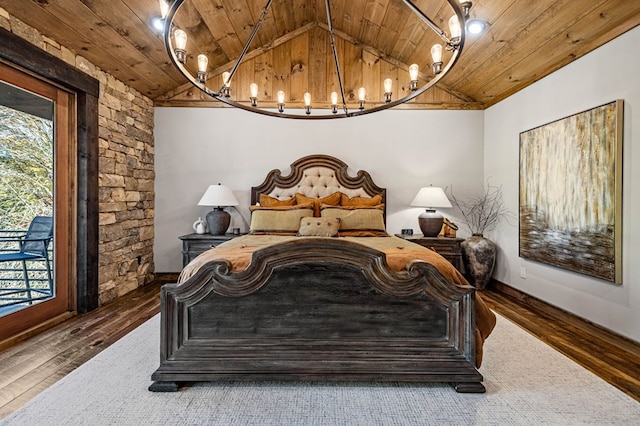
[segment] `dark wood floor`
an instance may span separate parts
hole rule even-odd
[[[0,353],[0,419],[19,408],[36,395],[84,363],[159,312],[159,295],[160,283],[155,283],[135,290],[111,303],[87,314],[76,316],[36,336],[30,338]]]
[[[24,341],[0,353],[0,419],[18,409],[29,400],[104,349],[159,312],[159,293],[160,283],[155,283],[136,290],[121,298],[88,314],[74,317],[45,332]],[[630,341],[613,336],[596,327],[571,317],[541,309],[536,303],[493,290],[487,290],[482,294],[492,309],[520,326],[634,398],[640,402],[640,346]]]
[[[530,296],[521,293],[506,285],[494,282],[491,288],[483,293],[483,297],[491,309],[513,322],[566,356],[640,402],[640,344],[616,335]]]

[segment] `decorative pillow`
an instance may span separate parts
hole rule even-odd
[[[296,235],[300,226],[301,219],[305,217],[312,217],[314,210],[313,204],[309,203],[305,205],[271,207],[251,206],[252,213],[251,215],[250,234],[285,235]]]
[[[331,237],[337,237],[341,220],[338,218],[307,217],[301,219],[297,236],[308,236]]]
[[[324,209],[334,209],[336,208],[346,210],[370,209],[376,209],[384,211],[385,204],[368,205],[354,206],[334,206],[326,204],[321,204],[320,208],[321,212]]]
[[[331,218],[337,218],[341,219],[339,232],[339,236],[387,236],[383,216],[383,209],[373,206],[366,208],[357,208],[325,207],[321,212],[322,217]]]
[[[269,196],[265,194],[259,194],[259,205],[266,207],[287,206],[291,206],[296,205],[296,198],[291,198],[282,200]]]
[[[378,205],[382,203],[382,195],[380,194],[374,196],[369,198],[365,197],[350,197],[345,194],[341,194],[341,198],[340,203],[341,206],[354,206],[358,207],[367,206],[373,206]]]
[[[308,197],[302,194],[298,193],[295,194],[295,197],[298,204],[312,202],[315,204],[314,215],[316,217],[320,217],[320,206],[323,204],[334,206],[338,206],[341,198],[341,192],[336,192],[326,197],[320,198]]]
[[[262,210],[279,211],[291,210],[300,209],[309,209],[313,210],[315,205],[313,202],[291,205],[266,206],[260,205],[254,205],[249,207],[250,211]]]

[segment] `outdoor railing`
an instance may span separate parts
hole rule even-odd
[[[21,304],[29,305],[36,301],[47,299],[52,297],[52,291],[49,286],[49,279],[45,260],[27,260],[26,263],[30,286],[30,292],[27,288],[24,278],[24,274],[21,261],[16,261],[0,262],[0,307]],[[0,238],[0,253],[14,252],[19,251],[20,247],[19,242],[14,240],[10,241],[4,241]],[[0,230],[0,237],[16,237],[17,238],[26,234],[26,230]],[[49,259],[52,260],[52,244],[50,243],[48,253]]]

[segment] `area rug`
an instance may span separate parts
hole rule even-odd
[[[397,383],[331,384],[275,382],[261,383],[198,383],[174,393],[151,393],[146,388],[151,384],[150,377],[159,364],[159,316],[153,318],[33,399],[23,408],[0,421],[2,425],[337,425],[525,425],[640,424],[640,404],[502,317],[498,317],[498,325],[485,344],[484,363],[481,370],[487,394],[458,394],[447,384],[409,384]]]

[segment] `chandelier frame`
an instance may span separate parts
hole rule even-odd
[[[432,64],[435,71],[437,65],[438,72],[421,87],[417,87],[415,83],[411,81],[411,91],[403,97],[395,100],[388,100],[384,103],[364,109],[364,102],[360,101],[357,109],[349,109],[345,97],[341,71],[335,46],[335,37],[333,31],[330,0],[324,0],[326,9],[329,36],[340,93],[342,112],[337,111],[335,104],[332,109],[327,109],[331,114],[310,114],[310,107],[305,106],[305,114],[293,114],[284,112],[283,106],[278,102],[278,109],[262,108],[257,106],[256,99],[252,97],[250,102],[234,100],[230,97],[228,85],[223,84],[219,91],[215,91],[206,86],[206,73],[199,72],[195,78],[185,65],[185,52],[175,48],[172,42],[172,35],[177,27],[173,22],[175,16],[185,0],[174,0],[168,9],[164,22],[163,35],[166,51],[173,64],[190,83],[204,93],[214,99],[230,106],[263,115],[280,118],[297,119],[328,119],[356,117],[381,111],[403,104],[419,96],[434,86],[447,75],[459,59],[464,46],[466,35],[466,20],[468,19],[471,2],[466,1],[461,4],[456,0],[446,0],[457,16],[460,27],[460,37],[450,37],[440,28],[410,0],[401,0],[404,4],[444,41],[446,49],[453,53],[446,64]],[[229,73],[227,80],[230,84],[237,70],[245,56],[268,11],[273,0],[267,0],[260,17],[254,25],[252,32]]]

